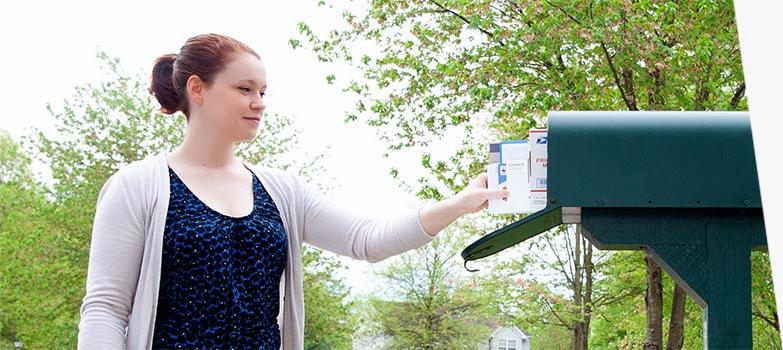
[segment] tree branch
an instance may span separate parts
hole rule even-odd
[[[776,319],[773,319],[767,316],[760,312],[752,312],[752,315],[757,317],[761,319],[776,329],[780,329]]]
[[[638,110],[633,82],[633,70],[629,68],[623,68],[621,73],[623,78],[623,82],[625,86],[625,91],[627,95],[627,99],[630,103],[629,108],[630,110],[634,111]]]
[[[491,3],[490,2],[489,7],[492,9],[496,11],[506,17],[513,20],[513,16],[512,16],[499,7],[494,5]]]
[[[643,291],[639,289],[632,289],[619,294],[611,295],[614,297],[609,298],[607,293],[593,300],[593,305],[599,308],[603,306],[609,305],[635,295],[639,294]]]
[[[517,1],[507,1],[509,5],[513,6],[514,10],[520,15],[524,16],[523,8],[521,3]],[[530,19],[523,17],[522,18],[522,22],[526,24],[528,27],[532,29],[533,25],[533,23]]]
[[[569,284],[573,285],[574,281],[573,279],[565,269],[566,264],[565,264],[557,253],[557,251],[553,246],[551,242],[551,240],[549,236],[545,234],[544,236],[547,243],[551,250],[555,256],[560,266],[560,270],[563,274],[566,280]]]
[[[635,110],[635,106],[633,106],[627,97],[617,70],[614,65],[612,57],[611,57],[605,44],[602,39],[600,43],[603,52],[609,66],[616,85],[620,91],[621,97],[625,103],[629,110]]]
[[[743,97],[746,89],[745,82],[743,81],[735,90],[735,91],[730,103],[732,110],[736,110],[738,105],[738,104]]]
[[[661,71],[658,67],[653,65],[655,67],[651,70],[647,70],[648,74],[652,77],[654,82],[653,86],[648,88],[648,95],[649,105],[648,109],[653,110],[663,110],[665,102],[663,97],[661,93],[664,83],[663,75]]]
[[[703,76],[703,81],[700,77],[697,87],[696,95],[694,103],[694,110],[704,110],[705,108],[704,104],[707,100],[709,96],[709,89],[706,87],[710,80],[710,73],[714,64],[713,58],[715,54],[713,51],[710,55],[709,62]]]
[[[565,322],[553,308],[545,296],[544,299],[543,297],[544,302],[550,311],[558,320],[561,324],[561,326],[571,329],[571,325]]]
[[[465,23],[469,25],[471,24],[471,21],[462,15],[457,12],[446,7],[434,0],[430,0],[430,2],[440,8],[442,12],[446,12],[451,14],[457,17]],[[481,28],[477,26],[477,29],[488,36],[491,39],[495,39],[495,34],[488,31],[488,30]],[[505,46],[504,42],[501,40],[496,40],[501,46]]]
[[[584,26],[581,21],[580,21],[571,15],[560,6],[554,4],[550,1],[546,1],[547,4],[556,8],[557,9],[574,22],[578,24],[579,26],[584,27]]]
[[[566,259],[566,263],[567,263],[573,280],[577,280],[577,274],[580,273],[576,268],[577,265],[574,260],[575,258],[575,250],[572,246],[571,241],[568,235],[570,226],[564,226],[565,230],[564,237],[565,235]],[[554,255],[557,253],[553,251]]]

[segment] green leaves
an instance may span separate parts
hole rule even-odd
[[[9,183],[15,183],[30,184],[33,180],[29,167],[31,160],[5,130],[0,129],[0,184]]]
[[[302,258],[305,269],[303,284],[306,312],[305,328],[304,332],[305,342],[304,349],[351,349],[353,334],[358,325],[358,319],[352,311],[354,304],[349,298],[349,289],[342,280],[335,276],[338,271],[344,269],[341,263],[333,256],[317,248],[305,246],[303,250]]]
[[[381,334],[391,337],[387,349],[475,349],[477,343],[483,343],[494,329],[486,326],[503,320],[495,307],[495,299],[503,285],[496,280],[475,275],[467,276],[460,273],[461,267],[456,256],[464,245],[466,236],[476,233],[477,227],[465,220],[444,232],[428,245],[398,257],[394,263],[378,274],[384,279],[384,289],[369,300],[369,330],[372,335]]]

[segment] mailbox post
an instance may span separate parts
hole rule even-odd
[[[657,263],[675,279],[704,310],[704,349],[750,349],[752,345],[750,253],[752,249],[766,249],[766,238],[748,113],[734,112],[551,112],[549,116],[548,181],[547,207],[479,239],[461,252],[465,262],[486,257],[564,223],[580,223],[584,235],[599,249],[619,250],[648,249]]]

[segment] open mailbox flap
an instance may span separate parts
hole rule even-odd
[[[462,251],[461,255],[465,262],[480,259],[492,255],[537,235],[563,223],[562,207],[558,206],[550,206],[527,216],[523,219],[501,228],[478,239]]]

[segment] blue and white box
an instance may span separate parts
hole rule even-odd
[[[529,181],[530,173],[530,152],[528,142],[523,139],[518,141],[507,141],[490,145],[490,162],[487,167],[488,181],[488,188],[493,189],[505,187],[509,190],[509,196],[504,199],[490,199],[488,205],[489,213],[496,214],[529,213],[534,211],[531,206]]]

